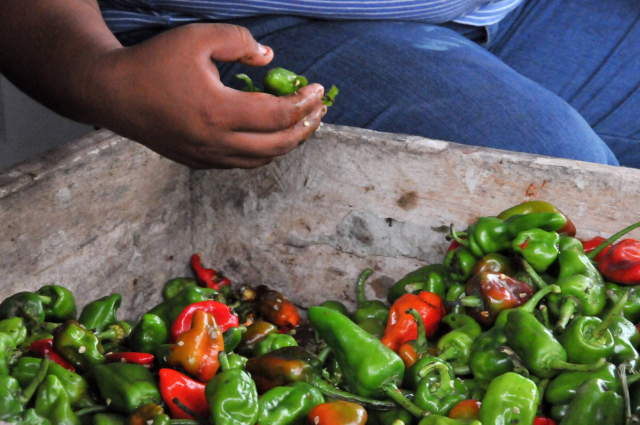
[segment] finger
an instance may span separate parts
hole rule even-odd
[[[229,129],[234,131],[255,132],[277,132],[291,127],[308,115],[320,104],[325,89],[316,83],[299,89],[295,94],[282,97],[278,97],[262,93],[247,93],[227,88],[227,95],[223,105],[225,121]]]
[[[273,50],[266,46],[263,46],[256,41],[251,34],[248,29],[240,26],[225,24],[202,24],[203,29],[207,34],[207,45],[211,59],[223,62],[239,62],[243,64],[254,66],[263,66],[269,63],[273,58]]]
[[[225,160],[220,161],[213,166],[208,168],[227,169],[233,169],[237,168],[244,169],[248,169],[257,168],[269,164],[274,161],[274,158],[258,158],[239,156],[233,156],[223,159]]]
[[[327,110],[325,105],[320,104],[307,116],[290,128],[285,130],[271,133],[239,132],[232,133],[231,139],[226,144],[234,149],[236,155],[263,158],[269,158],[284,155],[291,151],[297,147],[317,130],[321,122],[321,118],[325,115]]]

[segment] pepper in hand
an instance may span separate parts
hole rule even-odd
[[[269,70],[263,77],[263,83],[264,91],[275,96],[284,96],[293,94],[298,90],[308,84],[308,80],[304,77],[280,67]]]

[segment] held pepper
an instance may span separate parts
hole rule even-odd
[[[275,96],[284,96],[296,93],[300,88],[304,87],[308,84],[308,80],[304,77],[296,74],[288,70],[279,67],[272,69],[265,74],[263,78],[263,83],[264,91]]]
[[[105,362],[104,352],[103,348],[98,339],[94,334],[86,329],[77,321],[70,320],[66,322],[56,330],[53,340],[53,348],[58,353],[66,360],[82,371],[89,371],[94,367]]]
[[[449,280],[444,266],[439,264],[432,264],[420,268],[409,273],[395,283],[390,289],[387,296],[387,301],[392,304],[403,295],[407,293],[415,293],[423,291],[432,292],[438,294],[441,298],[445,298],[446,289]]]
[[[72,372],[75,372],[75,368],[72,364],[67,361],[59,354],[53,349],[53,338],[49,339],[42,339],[34,342],[29,346],[29,350],[39,357],[41,358],[48,357],[53,362]]]
[[[168,359],[169,364],[173,366],[180,366],[200,382],[207,382],[214,377],[219,367],[218,358],[218,353],[224,350],[223,336],[220,328],[216,323],[214,316],[202,310],[196,310],[193,316],[192,326],[190,330],[179,335],[174,345]]]
[[[257,343],[254,349],[254,357],[259,357],[263,355],[278,349],[285,347],[294,346],[298,345],[294,338],[289,335],[285,334],[275,334],[275,333],[267,336]]]
[[[573,425],[596,424],[619,425],[624,424],[624,403],[622,397],[610,390],[606,383],[596,378],[590,378],[578,388],[577,392],[560,424],[561,425]]]
[[[437,372],[438,376],[427,376],[419,382],[415,395],[414,402],[418,407],[434,414],[447,416],[456,404],[469,397],[467,389],[461,380],[455,379],[455,375],[451,366],[441,363],[432,363],[424,367],[419,373],[427,375],[433,372]]]
[[[105,327],[111,323],[117,321],[116,315],[117,311],[120,306],[122,301],[122,295],[116,293],[103,297],[88,304],[84,307],[77,322],[83,325],[87,329],[102,332]]]
[[[297,382],[284,387],[276,387],[262,395],[259,399],[259,404],[258,423],[261,425],[292,425],[301,423],[313,408],[325,402],[324,398],[320,391],[305,382]]]
[[[146,313],[159,316],[165,324],[167,329],[171,329],[172,324],[187,306],[198,302],[212,300],[220,300],[221,296],[215,289],[203,288],[195,286],[188,286],[172,298],[156,306]]]
[[[177,419],[194,419],[191,415],[185,412],[172,401],[177,397],[180,402],[190,410],[203,417],[208,416],[210,412],[208,402],[205,396],[205,384],[200,383],[173,369],[164,368],[159,371],[159,386],[161,395],[165,403],[168,407],[171,413],[172,418]]]
[[[340,400],[330,402],[321,404],[313,408],[308,415],[308,424],[321,425],[334,425],[338,424],[345,425],[366,425],[368,416],[366,410],[361,406],[357,404]]]
[[[389,313],[389,308],[384,305],[385,304],[378,300],[367,300],[365,293],[366,280],[373,274],[373,270],[368,268],[363,271],[358,280],[356,288],[357,300],[357,309],[353,316],[353,320],[356,324],[368,319],[375,319],[384,322],[388,321]]]
[[[137,352],[152,353],[161,345],[165,344],[168,340],[168,332],[164,321],[158,316],[154,314],[144,314],[138,323],[131,332],[129,340],[131,349]]]
[[[217,425],[255,425],[259,412],[258,394],[255,383],[247,373],[239,369],[230,369],[224,352],[220,352],[219,362],[223,371],[206,384],[205,396],[209,403],[212,422]]]
[[[57,377],[65,388],[69,400],[74,410],[96,405],[91,397],[89,385],[85,378],[64,368],[56,363],[48,362],[48,367],[45,375],[52,375]],[[45,360],[31,357],[21,357],[11,370],[11,376],[17,379],[21,386],[25,387],[37,377],[40,368]]]
[[[297,346],[290,347],[284,347],[270,352],[260,357],[249,359],[246,364],[246,369],[251,375],[256,384],[259,391],[263,393],[277,386],[283,386],[294,382],[307,381],[314,375],[319,373],[323,362],[315,355]]]
[[[567,362],[567,353],[563,346],[557,341],[551,332],[530,313],[522,310],[515,310],[509,313],[507,322],[504,326],[504,331],[507,338],[507,344],[522,360],[531,373],[541,379],[550,378],[558,374],[561,370],[590,371],[596,370],[604,364],[605,359],[601,359],[597,362],[589,365],[575,365]]]
[[[312,326],[327,344],[338,362],[344,374],[347,389],[351,392],[363,397],[388,397],[404,407],[415,416],[420,417],[424,412],[405,398],[396,386],[402,381],[404,370],[404,364],[401,358],[377,339],[360,328],[346,317],[332,310],[319,307],[311,307],[308,311],[309,320]],[[394,306],[398,305],[405,297],[417,297],[407,293],[397,301]],[[425,293],[431,295],[441,302],[440,298],[436,294]],[[411,320],[413,326],[417,328],[415,322]],[[412,319],[414,317],[403,313]],[[361,360],[367,358],[366,363]]]
[[[21,386],[16,378],[6,375],[0,375],[0,420],[5,420],[10,416],[22,412],[32,398],[40,384],[46,379],[49,363],[48,359],[45,359],[39,366],[31,379],[27,381],[21,391]]]
[[[201,286],[221,292],[228,290],[231,284],[231,281],[220,273],[212,269],[207,269],[202,266],[201,259],[199,254],[194,254],[191,258],[191,265],[196,275],[196,280]]]
[[[252,355],[256,344],[268,335],[274,333],[278,332],[278,328],[273,324],[263,321],[258,321],[248,326],[242,336],[240,344],[238,346],[238,353],[245,356],[249,356]]]
[[[38,388],[38,390],[35,401],[35,412],[40,415],[50,420],[53,424],[60,425],[80,425],[80,419],[74,413],[72,409],[65,389],[60,380],[55,375],[48,375]]]
[[[459,282],[465,282],[473,276],[473,271],[478,261],[478,259],[474,253],[466,246],[461,246],[447,253],[444,262],[444,267],[447,272],[449,277],[454,281]]]
[[[67,320],[75,320],[77,316],[77,311],[76,302],[73,293],[66,288],[56,285],[46,285],[37,290],[36,293],[40,298],[43,303],[45,316],[45,320],[51,322],[61,323]]]
[[[512,246],[513,251],[519,254],[538,272],[544,272],[555,262],[559,254],[559,248],[560,236],[554,232],[549,232],[539,229],[531,229],[519,233],[513,241]]]
[[[149,370],[145,367],[140,365],[128,363],[110,363],[96,366],[93,370],[95,380],[101,396],[105,403],[109,408],[121,413],[128,415],[132,413],[141,406],[151,403],[159,404],[161,401],[161,397],[153,376]]]
[[[479,415],[480,421],[484,424],[532,424],[535,418],[539,400],[538,388],[534,382],[523,376],[513,372],[508,372],[492,380],[482,401]]]
[[[465,375],[470,373],[469,362],[472,348],[474,340],[483,332],[480,326],[472,317],[462,314],[457,314],[453,313],[444,317],[442,321],[450,327],[452,331],[443,336],[437,343],[438,357],[450,363],[456,374]]]
[[[172,298],[185,288],[189,286],[197,286],[197,283],[196,279],[188,278],[175,278],[167,281],[164,286],[163,291],[163,296],[164,302]]]
[[[10,336],[13,341],[14,348],[25,342],[27,338],[28,331],[23,318],[21,317],[13,317],[13,318],[2,320],[0,322],[0,332]]]
[[[610,249],[602,258],[598,264],[598,269],[604,277],[613,282],[626,285],[636,285],[640,284],[640,241],[632,239],[626,239],[619,242]]]
[[[406,312],[412,308],[418,311],[424,322],[426,336],[431,337],[437,332],[441,319],[446,313],[443,301],[438,295],[425,291],[417,295],[411,294],[405,294],[396,301],[391,308],[387,326],[382,341],[384,345],[396,352],[403,343],[417,338],[417,326],[412,315]]]
[[[404,362],[406,368],[410,367],[414,364],[421,358],[429,355],[432,350],[428,343],[426,335],[424,322],[418,311],[414,309],[410,309],[406,312],[412,315],[417,326],[417,339],[403,343],[398,350],[398,354]]]
[[[576,235],[576,228],[572,221],[554,205],[548,202],[540,200],[534,200],[532,201],[524,202],[501,212],[497,217],[504,220],[518,214],[526,214],[546,212],[547,213],[557,213],[562,215],[565,219],[565,224],[558,229],[553,229],[559,233],[564,233],[572,237]]]
[[[173,340],[177,340],[178,336],[191,328],[192,321],[195,311],[200,310],[213,315],[216,323],[224,334],[230,327],[238,327],[239,323],[238,318],[226,304],[216,301],[211,300],[209,301],[197,302],[186,307],[175,320],[171,329],[171,336]]]
[[[291,328],[297,327],[300,323],[300,316],[296,306],[292,303],[284,296],[280,292],[270,289],[266,285],[261,285],[256,288],[257,297],[256,302],[257,310],[260,315],[268,321],[280,327]]]
[[[512,259],[504,255],[497,253],[492,253],[484,256],[477,261],[472,271],[472,275],[476,275],[485,272],[505,274],[509,276],[514,276],[516,268]]]
[[[451,303],[466,306],[468,314],[481,324],[485,326],[492,326],[498,315],[503,310],[511,309],[518,307],[527,302],[532,296],[534,291],[532,287],[515,279],[503,274],[489,273],[481,273],[468,281],[465,290],[466,296]]]

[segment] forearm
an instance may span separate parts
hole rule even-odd
[[[103,85],[101,65],[107,54],[122,47],[104,23],[96,0],[2,0],[0,4],[0,72],[20,88],[34,98],[57,112],[77,120],[100,125],[99,114],[96,109]]]

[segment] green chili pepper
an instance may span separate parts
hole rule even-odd
[[[560,237],[558,245],[559,251],[572,250],[576,250],[584,252],[584,248],[582,242],[576,238],[572,237],[562,234]]]
[[[502,374],[509,372],[513,372],[516,367],[512,357],[500,348],[507,344],[507,338],[504,332],[504,324],[496,324],[494,327],[477,337],[472,347],[469,365],[471,371],[478,382],[482,387],[486,388],[491,381]]]
[[[254,425],[258,419],[259,411],[258,395],[255,383],[247,373],[240,369],[230,369],[225,352],[219,352],[220,366],[223,372],[218,373],[212,380],[207,383],[205,390],[205,396],[209,403],[211,410],[211,421],[217,425]]]
[[[89,385],[85,378],[53,362],[50,361],[46,374],[56,376],[60,381],[67,392],[67,395],[73,409],[79,409],[96,405],[91,397]],[[24,387],[35,378],[42,363],[42,359],[30,357],[21,357],[11,371],[11,376],[17,379],[21,386]]]
[[[28,332],[22,317],[13,317],[13,318],[2,320],[0,322],[0,333],[3,333],[11,337],[14,343],[14,348],[21,344],[25,342],[27,338]]]
[[[246,363],[248,362],[248,358],[245,357],[235,353],[232,353],[227,355],[230,370],[231,369],[239,369],[245,371],[246,371]]]
[[[558,245],[560,241],[560,236],[554,232],[549,232],[539,229],[531,229],[526,231],[520,232],[512,242],[512,247],[515,252],[519,254],[538,272],[545,272],[555,261],[559,254]]]
[[[444,416],[431,414],[426,417],[419,422],[419,425],[482,425],[480,421],[474,420],[469,420],[451,419]]]
[[[508,372],[492,380],[488,388],[480,409],[479,419],[484,424],[533,424],[539,402],[538,388],[533,381],[513,372]]]
[[[168,362],[168,358],[172,351],[173,344],[163,344],[157,347],[156,347],[152,354],[154,355],[154,368],[157,370],[164,368],[171,368]]]
[[[370,412],[368,412],[368,417],[372,419],[376,425],[398,425],[402,424],[406,425],[410,425],[414,424],[414,417],[410,413],[405,410],[400,408],[386,411],[377,411],[373,410]],[[403,392],[406,397],[408,395]],[[369,425],[369,420],[366,424]]]
[[[352,317],[347,307],[342,303],[338,301],[334,300],[328,300],[326,301],[325,301],[318,306],[322,307],[327,308],[337,311],[342,314],[348,317]]]
[[[221,295],[216,291],[212,289],[195,286],[187,286],[176,295],[170,299],[154,307],[147,313],[156,315],[160,317],[164,323],[167,329],[171,329],[173,323],[183,310],[187,306],[194,303],[210,300],[221,300]]]
[[[35,401],[35,409],[36,413],[48,419],[53,423],[59,425],[80,425],[80,420],[74,413],[72,409],[65,389],[60,380],[55,375],[48,375],[39,387]]]
[[[247,331],[245,326],[240,326],[238,327],[232,327],[223,333],[224,351],[229,354],[238,347],[242,339],[243,332]]]
[[[380,339],[383,337],[386,326],[386,322],[377,319],[372,318],[366,319],[356,324],[368,333]]]
[[[246,330],[242,335],[241,342],[237,348],[238,353],[244,356],[251,356],[255,346],[259,341],[267,336],[267,335],[278,332],[278,328],[273,324],[263,321],[258,321],[248,326]]]
[[[465,284],[451,284],[447,292],[445,297],[445,301],[449,302],[454,301],[458,299],[465,294],[466,286]],[[456,304],[451,307],[450,313],[455,313],[460,314],[465,312],[465,307],[460,304]]]
[[[605,382],[596,378],[590,378],[579,387],[565,415],[559,425],[575,425],[596,424],[619,425],[624,424],[624,403],[622,397],[611,390]]]
[[[43,303],[45,316],[45,321],[61,323],[67,320],[75,320],[77,316],[76,302],[73,293],[66,288],[56,285],[47,285],[40,288],[36,293],[40,298]]]
[[[504,310],[499,314],[496,320],[495,325],[504,325],[507,321],[507,317],[510,312],[519,309],[533,314],[537,306],[542,300],[545,297],[550,294],[560,294],[561,290],[559,286],[555,285],[548,285],[548,286],[538,291],[524,304],[518,307],[512,309]]]
[[[103,400],[111,409],[124,414],[131,414],[138,408],[143,405],[151,403],[160,404],[161,400],[160,394],[153,376],[147,368],[138,364],[115,362],[96,366],[93,370],[96,383]]]
[[[388,321],[389,313],[389,308],[384,305],[384,303],[378,300],[367,300],[365,293],[365,286],[367,278],[373,274],[373,269],[365,269],[360,276],[357,283],[357,301],[358,307],[353,316],[353,320],[355,323],[359,323],[367,319],[375,319],[384,322]]]
[[[432,356],[424,356],[417,360],[411,367],[407,368],[403,378],[402,387],[409,390],[416,390],[421,380],[428,376],[437,376],[437,372],[426,370],[425,367],[431,364],[442,364],[451,367],[448,363],[438,357]]]
[[[40,298],[37,294],[29,292],[19,292],[5,299],[0,305],[0,320],[16,317],[23,317],[26,321],[27,327],[32,328],[45,320],[44,308]]]
[[[9,367],[12,366],[16,359],[20,357],[21,353],[16,347],[14,339],[10,336],[4,333],[0,333],[0,375],[7,375],[9,372]]]
[[[433,363],[425,366],[418,374],[423,374],[427,375],[433,372],[437,372],[438,376],[427,376],[419,382],[414,399],[414,403],[420,408],[432,413],[446,416],[457,403],[468,398],[468,390],[461,380],[455,379],[455,375],[451,366],[441,363]]]
[[[259,357],[272,351],[285,347],[298,345],[294,338],[289,335],[283,334],[274,334],[276,333],[268,335],[257,343],[254,349],[254,357]]]
[[[623,317],[633,323],[640,321],[640,291],[634,291],[628,295],[628,299],[623,309]],[[609,282],[606,283],[607,294],[609,295],[606,307],[600,312],[600,317],[605,316],[622,296],[629,291],[629,287]]]
[[[308,384],[303,382],[297,382],[284,387],[276,387],[262,395],[259,399],[258,423],[261,425],[287,425],[302,424],[313,407],[318,405],[324,403],[324,398],[320,391]]]
[[[432,292],[438,294],[441,298],[445,298],[446,290],[449,279],[446,271],[443,265],[437,264],[432,264],[420,268],[409,273],[395,283],[389,290],[387,298],[388,302],[392,304],[403,295],[407,293],[415,293],[423,291]]]
[[[95,334],[82,327],[81,323],[71,320],[64,323],[55,333],[53,340],[53,347],[55,351],[76,367],[83,371],[87,371],[105,362],[104,352],[103,348]]]
[[[117,311],[120,306],[122,301],[122,295],[115,293],[110,295],[103,297],[88,304],[84,307],[79,317],[78,322],[86,327],[86,329],[102,332],[107,325],[117,320],[116,315]]]
[[[282,68],[273,68],[264,75],[263,80],[264,92],[277,96],[284,96],[296,93],[300,88],[304,87],[308,84],[308,80],[304,77]]]
[[[0,420],[4,420],[10,416],[22,412],[24,408],[30,401],[39,386],[47,376],[47,370],[50,363],[48,359],[45,359],[40,366],[32,379],[26,384],[22,390],[18,380],[11,376],[5,375],[0,375]]]
[[[640,343],[640,336],[636,327],[626,319],[617,315],[609,327],[614,340],[614,348],[609,360],[615,364],[620,364],[624,362],[628,363],[634,370],[640,363],[640,358],[637,349]]]
[[[35,408],[31,408],[27,410],[4,418],[2,419],[12,424],[31,425],[51,425],[51,422],[46,418],[36,413]]]
[[[444,267],[447,271],[450,278],[457,282],[465,282],[473,276],[473,270],[478,260],[475,254],[467,247],[462,246],[449,251],[447,254],[444,261]]]
[[[470,373],[469,364],[472,346],[474,341],[482,332],[480,325],[472,318],[464,314],[457,314],[453,313],[446,316],[441,320],[453,330],[442,337],[437,343],[438,357],[446,361],[450,362],[456,374],[464,375]]]
[[[166,301],[172,298],[185,288],[191,286],[197,286],[197,282],[196,279],[188,278],[175,278],[167,281],[164,286],[163,291],[163,297],[165,301]]]
[[[577,274],[568,277],[560,278],[555,284],[561,288],[561,293],[557,294],[550,294],[548,298],[548,305],[552,314],[559,318],[556,327],[560,330],[564,329],[572,316],[576,315],[593,316],[598,315],[603,309],[606,303],[605,286],[597,283],[585,276]]]
[[[490,253],[479,259],[472,270],[472,274],[474,275],[486,272],[495,273],[499,273],[511,276],[515,275],[515,267],[511,258],[498,253]]]
[[[507,322],[504,326],[504,331],[507,338],[507,344],[523,361],[526,367],[536,376],[542,379],[553,377],[562,370],[587,371],[596,370],[604,364],[604,359],[589,365],[575,365],[567,362],[567,353],[563,346],[557,341],[551,332],[530,313],[517,308],[509,313]]]
[[[137,352],[153,353],[156,348],[168,341],[168,331],[164,321],[158,316],[154,314],[144,314],[138,323],[133,329],[130,336],[129,341],[132,351]]]

